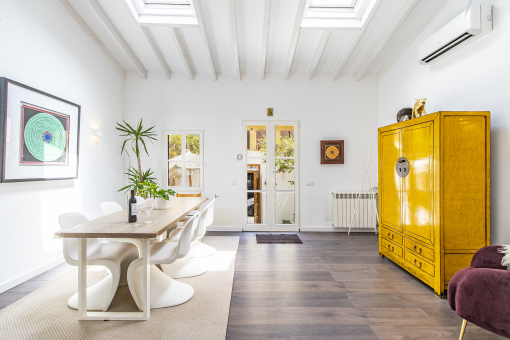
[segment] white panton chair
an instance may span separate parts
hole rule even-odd
[[[102,243],[95,239],[87,239],[87,265],[105,266],[108,270],[107,277],[87,289],[87,310],[101,310],[106,311],[109,307],[119,285],[125,285],[127,282],[126,275],[129,264],[133,261],[138,258],[138,249],[133,244],[121,242],[115,243]],[[63,244],[63,252],[66,262],[74,266],[78,266],[78,247],[80,240],[76,238],[62,238]],[[89,221],[87,217],[80,213],[71,212],[60,215],[58,219],[61,229],[64,230]],[[78,310],[78,292],[68,300],[68,306]]]
[[[135,196],[136,200],[137,200],[137,204],[142,204],[146,202],[147,200],[140,196]]]
[[[121,206],[117,203],[113,202],[104,202],[100,204],[101,211],[102,209],[103,216],[106,216],[114,213],[119,212],[123,210]]]
[[[190,256],[190,252],[186,256],[170,264],[161,265],[163,272],[173,278],[183,278],[196,276],[204,274],[208,270],[198,264],[197,264],[195,260]],[[193,222],[191,244],[196,240],[198,232],[198,226],[200,222],[201,218],[201,213],[195,212],[197,216]],[[182,234],[183,228],[173,229],[166,241],[164,242],[178,242]]]
[[[214,218],[214,208],[216,197],[208,204],[202,212],[200,218],[198,225],[195,232],[194,237],[189,254],[190,257],[203,257],[208,256],[213,254],[217,251],[214,247],[204,244],[201,240],[205,235],[208,226],[212,225]],[[168,239],[169,240],[174,242],[178,239],[180,231],[178,227],[170,233]]]
[[[194,215],[185,224],[178,242],[158,242],[152,245],[150,249],[150,308],[161,308],[179,305],[184,303],[191,299],[194,294],[194,289],[189,285],[175,280],[162,272],[156,265],[161,265],[170,264],[177,260],[186,256],[191,247],[192,228],[196,215]],[[143,280],[142,270],[143,260],[139,259],[132,262],[129,266],[127,274],[129,289],[140,311],[144,311],[139,298],[142,294]]]

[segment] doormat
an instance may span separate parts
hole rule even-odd
[[[295,243],[302,244],[302,242],[298,236],[297,234],[256,234],[257,244],[278,243]]]

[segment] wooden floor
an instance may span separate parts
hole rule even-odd
[[[369,233],[347,235],[343,233],[298,233],[304,244],[256,244],[255,233],[238,233],[208,232],[207,236],[236,235],[241,237],[237,258],[227,335],[228,340],[241,339],[404,339],[458,339],[462,320],[450,309],[446,300],[442,300],[435,296],[432,290],[388,260],[380,258],[378,254],[377,236]],[[73,268],[66,264],[62,264],[0,295],[0,310]],[[469,323],[464,340],[504,339]]]

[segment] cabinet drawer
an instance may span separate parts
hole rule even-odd
[[[381,228],[380,232],[382,236],[390,241],[395,243],[399,245],[403,245],[403,239],[402,235],[398,233],[384,227],[381,227]]]
[[[434,269],[434,265],[429,263],[421,258],[420,258],[412,253],[406,249],[405,252],[405,259],[409,262],[416,268],[430,275],[431,276],[435,276]]]
[[[394,244],[383,238],[382,237],[381,242],[382,248],[399,256],[399,257],[403,257],[403,249],[397,245]]]
[[[434,250],[431,249],[417,243],[407,238],[405,238],[405,248],[414,254],[425,258],[432,262],[434,262]]]

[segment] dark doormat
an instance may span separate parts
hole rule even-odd
[[[302,244],[302,242],[298,236],[297,234],[256,234],[257,244],[278,243],[295,243]]]

